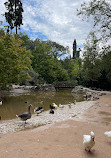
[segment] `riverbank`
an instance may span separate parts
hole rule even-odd
[[[14,132],[22,130],[30,129],[31,128],[35,128],[39,126],[42,126],[47,124],[51,124],[57,122],[63,121],[65,120],[72,119],[72,118],[77,116],[78,114],[82,113],[89,108],[95,104],[95,102],[93,101],[85,101],[83,102],[77,102],[76,104],[72,103],[71,102],[71,107],[70,109],[68,105],[64,105],[64,108],[57,108],[59,109],[55,110],[55,113],[53,114],[49,114],[49,110],[42,113],[37,116],[36,114],[33,114],[31,118],[32,119],[27,120],[27,124],[25,125],[24,126],[24,122],[18,119],[9,120],[5,121],[1,121],[0,124],[0,134],[6,134],[4,133]]]
[[[23,131],[7,133],[8,134],[1,134],[0,137],[0,148],[1,158],[6,158],[4,157],[11,158],[13,157],[18,158],[20,157],[25,158],[37,158],[37,157],[41,158],[45,157],[46,158],[68,158],[66,157],[73,158],[87,158],[91,157],[98,158],[110,158],[111,152],[111,140],[104,135],[104,131],[111,130],[111,98],[111,94],[107,94],[107,95],[100,96],[100,99],[94,102],[87,101],[79,103],[81,105],[76,104],[79,106],[72,105],[77,111],[77,106],[79,111],[80,106],[85,106],[89,104],[93,105],[88,108],[85,108],[81,113],[74,117],[71,117],[70,119],[59,122],[52,123],[41,127]],[[90,131],[94,131],[95,135],[95,145],[92,149],[92,153],[87,153],[84,149],[82,142],[84,133],[89,135]],[[50,115],[50,117],[54,117],[58,116],[59,115],[56,115],[61,110],[63,109],[59,109],[55,112],[55,116],[54,115]],[[109,121],[108,123],[104,123],[103,120],[107,117]],[[32,116],[35,117],[39,120],[39,116]],[[20,123],[17,119],[16,121]],[[68,106],[65,107],[68,108]],[[104,109],[104,114],[103,112]]]
[[[0,134],[4,134],[8,133],[15,132],[28,129],[35,128],[49,124],[55,123],[57,122],[64,121],[69,119],[73,119],[78,120],[78,119],[82,121],[85,120],[85,111],[87,111],[89,110],[88,114],[86,114],[86,117],[89,113],[89,117],[92,118],[93,122],[98,122],[96,121],[101,119],[100,118],[104,112],[109,110],[109,106],[108,109],[105,107],[108,107],[103,105],[103,106],[99,103],[101,99],[98,100],[94,101],[90,100],[92,101],[87,100],[89,101],[76,102],[76,104],[72,103],[71,104],[71,108],[69,108],[69,105],[64,105],[64,108],[58,108],[56,109],[54,114],[49,114],[49,110],[39,114],[38,116],[35,114],[32,115],[31,119],[27,120],[27,124],[23,124],[25,123],[18,118],[18,119],[7,120],[5,121],[0,121]],[[96,93],[96,96],[98,93],[98,97],[101,98],[102,95],[99,94],[106,94],[102,96],[104,97],[102,98],[107,98],[106,100],[108,100],[108,96],[110,100],[110,98],[111,92],[107,92],[100,91],[102,92],[92,91],[92,93]],[[110,123],[110,118],[103,118],[105,119],[101,121],[103,122],[107,124],[108,124],[108,119]],[[99,110],[99,117],[97,114],[97,111],[95,114],[95,109],[100,109],[100,106],[102,110]],[[106,112],[105,112],[106,116],[110,116],[111,115]],[[96,118],[97,115],[99,118],[99,119],[94,120],[94,118]],[[94,108],[92,111],[91,107]],[[106,99],[103,99],[103,103],[104,103],[104,100]],[[94,115],[96,114],[96,116]],[[86,121],[88,121],[87,119]]]

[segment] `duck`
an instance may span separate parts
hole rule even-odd
[[[3,103],[2,99],[1,101],[0,99],[0,105],[4,104]]]
[[[73,104],[74,102],[74,106],[76,104],[76,100],[74,100]]]
[[[70,109],[72,105],[69,101],[68,107],[69,106]]]
[[[16,115],[16,117],[20,118],[23,122],[24,120],[26,125],[26,120],[31,118],[31,114],[32,116],[30,108],[33,107],[31,103],[28,107],[28,112],[26,112],[22,114]]]
[[[90,152],[91,148],[95,145],[95,140],[94,142],[95,136],[95,135],[93,131],[92,132],[91,130],[90,135],[83,135],[83,144],[85,148],[85,152],[86,151]]]
[[[51,110],[56,108],[54,106],[50,104],[49,107]]]
[[[38,114],[37,115],[43,112],[45,110],[41,107],[37,107],[34,109],[34,113]]]
[[[49,114],[54,114],[54,110],[52,109],[50,109]]]
[[[60,104],[59,103],[59,108],[64,108],[64,105]]]
[[[53,107],[55,107],[56,110],[58,107],[55,103],[51,103],[53,104]]]
[[[111,131],[108,131],[104,132],[104,134],[110,138],[111,138]]]
[[[29,102],[27,101],[23,102],[27,104]]]

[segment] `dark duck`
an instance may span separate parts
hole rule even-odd
[[[38,114],[37,115],[43,112],[45,110],[41,107],[37,107],[34,109],[34,113]]]
[[[50,104],[49,107],[50,109],[49,114],[54,114],[54,111],[55,107],[54,106]]]
[[[33,107],[31,103],[28,107],[28,112],[26,112],[22,114],[17,115],[15,116],[19,117],[23,122],[24,120],[26,125],[26,120],[31,118],[32,113],[31,115],[31,109],[29,108]]]
[[[50,110],[55,109],[55,107],[54,106],[50,104],[49,106]]]

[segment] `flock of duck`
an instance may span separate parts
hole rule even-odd
[[[23,121],[25,121],[25,125],[26,124],[26,120],[30,119],[32,115],[31,112],[31,107],[33,107],[31,103],[28,107],[28,112],[27,112],[17,115],[15,115]],[[54,114],[54,110],[58,108],[59,107],[60,108],[64,108],[64,105],[60,104],[59,105],[59,106],[54,103],[53,102],[51,106],[51,104],[49,105],[50,111],[49,112],[50,114]],[[44,111],[43,107],[37,107],[34,109],[34,113],[38,114],[37,115],[43,112]],[[67,104],[69,105],[69,108],[71,108],[71,103]],[[76,104],[76,100],[75,99],[74,104]],[[27,103],[26,101],[25,103]]]

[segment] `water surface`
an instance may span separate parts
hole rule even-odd
[[[53,103],[56,103],[57,105],[62,104],[68,104],[69,102],[73,102],[74,100],[78,101],[82,101],[83,99],[83,97],[79,95],[76,96],[73,94],[71,92],[72,89],[66,89],[64,90],[60,90],[56,92],[32,92],[28,94],[17,95],[13,96],[9,96],[9,95],[2,97],[3,101],[3,103],[4,104],[0,105],[0,112],[1,120],[6,120],[16,118],[16,114],[20,114],[27,111],[27,108],[29,104],[32,104],[34,108],[38,106],[42,106],[44,109],[45,110],[49,110],[49,105]],[[32,114],[34,109],[32,109],[31,108]],[[25,103],[26,102],[28,103]]]

